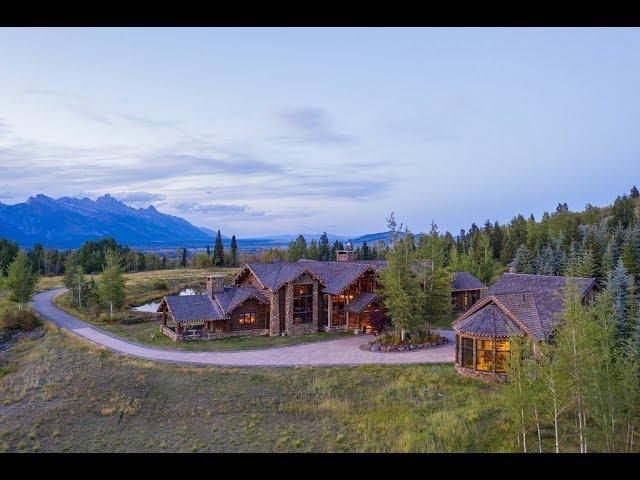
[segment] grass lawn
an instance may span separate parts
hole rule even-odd
[[[49,326],[45,337],[35,340],[22,340],[8,351],[0,352],[0,451],[85,452],[342,452],[482,452],[507,450],[504,420],[495,405],[496,387],[458,376],[451,365],[382,366],[299,368],[226,368],[168,365],[124,357],[96,347]]]
[[[228,283],[239,270],[235,268],[214,268],[212,269],[179,269],[138,272],[125,274],[127,293],[127,307],[135,306],[159,299],[166,295],[175,294],[186,288],[191,288],[195,287],[204,288],[205,275],[209,273],[222,273],[226,275]],[[40,277],[37,290],[39,292],[64,286],[62,276],[54,276],[50,277]],[[90,275],[86,277],[97,279],[97,275]]]
[[[149,314],[138,313],[132,314],[144,321],[142,323],[124,324],[119,321],[108,322],[102,322],[87,312],[79,310],[69,305],[67,293],[55,297],[54,303],[60,308],[75,316],[95,325],[108,332],[135,342],[153,347],[192,351],[224,351],[258,349],[300,344],[332,339],[343,337],[352,334],[345,332],[336,332],[332,333],[320,332],[311,334],[280,337],[258,336],[246,336],[212,340],[185,342],[175,342],[160,332],[159,323]]]

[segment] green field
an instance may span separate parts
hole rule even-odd
[[[99,349],[48,326],[48,333],[39,340],[22,340],[7,352],[0,354],[0,451],[85,452],[335,452],[399,452],[416,451],[447,452],[468,451],[475,452],[507,450],[503,420],[495,407],[496,387],[458,376],[451,365],[382,366],[256,369],[177,366],[128,358]]]

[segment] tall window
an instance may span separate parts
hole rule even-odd
[[[337,295],[339,296],[334,296],[333,300],[332,321],[332,325],[343,325],[346,319],[345,312],[345,304],[346,300],[343,295]]]
[[[256,314],[254,313],[240,313],[238,319],[238,324],[244,326],[248,325],[252,325],[256,323]]]
[[[473,339],[471,338],[462,337],[461,350],[461,363],[463,367],[470,368],[474,368],[473,359]]]
[[[293,320],[295,324],[310,323],[313,321],[313,292],[312,285],[300,285],[294,286],[293,309]]]
[[[508,367],[509,360],[510,354],[510,343],[507,339],[502,341],[496,341],[496,372],[506,372]]]
[[[479,371],[493,371],[493,340],[476,340],[476,369]]]

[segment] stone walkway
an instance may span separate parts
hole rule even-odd
[[[437,331],[446,337],[451,341],[445,345],[417,351],[380,353],[361,350],[360,346],[368,341],[370,336],[364,335],[292,346],[255,350],[216,352],[218,351],[194,352],[152,348],[114,336],[59,309],[53,303],[53,298],[65,289],[54,289],[35,295],[32,304],[34,308],[42,317],[53,322],[59,327],[67,329],[75,334],[114,351],[124,354],[156,361],[222,366],[250,366],[254,367],[343,365],[388,364],[451,363],[454,359],[454,348],[453,333],[450,329]]]

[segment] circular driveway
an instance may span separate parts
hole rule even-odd
[[[151,348],[110,334],[59,309],[53,303],[53,298],[65,289],[55,289],[36,294],[31,304],[38,314],[57,325],[97,344],[119,353],[156,361],[221,366],[251,367],[344,365],[389,364],[450,363],[454,361],[454,339],[452,330],[438,330],[439,334],[447,337],[450,341],[442,346],[406,352],[381,353],[361,350],[360,346],[368,341],[370,335],[363,335],[291,346],[279,347],[259,350],[190,352],[174,350]]]

